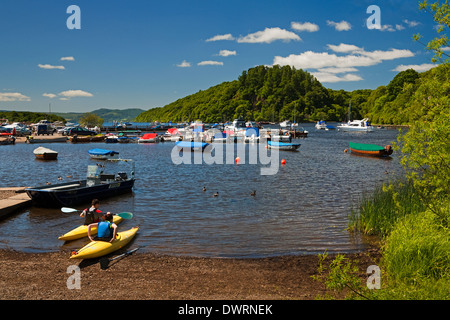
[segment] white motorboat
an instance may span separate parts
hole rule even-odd
[[[292,125],[290,121],[288,120],[286,120],[280,123],[280,125],[281,128],[291,128],[291,124]]]
[[[329,131],[327,130],[332,130],[336,129],[335,127],[327,124],[326,121],[321,120],[316,123],[315,128],[318,130],[324,130]]]
[[[351,131],[366,132],[370,132],[374,130],[373,126],[371,126],[368,120],[368,118],[364,118],[363,120],[356,120],[350,121],[344,124],[339,125],[337,126],[338,130],[343,131]]]

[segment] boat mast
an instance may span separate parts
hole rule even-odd
[[[351,100],[350,98],[350,102],[348,114],[348,120],[350,123],[351,119]]]

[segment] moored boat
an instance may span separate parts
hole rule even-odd
[[[98,160],[117,159],[119,154],[119,152],[111,150],[102,149],[98,148],[96,148],[88,151],[89,154],[92,159]]]
[[[135,227],[126,231],[118,232],[115,240],[111,242],[103,241],[93,241],[88,244],[79,250],[71,254],[70,259],[86,259],[97,258],[108,254],[118,250],[122,248],[128,244],[135,236],[139,228]]]
[[[280,142],[274,141],[268,141],[268,148],[270,149],[274,149],[286,151],[293,151],[298,149],[299,148],[301,144],[289,143]]]
[[[112,161],[131,162],[132,166],[130,178],[125,171],[115,174],[103,174],[103,165],[92,165],[88,166],[88,172],[86,180],[78,180],[64,183],[26,188],[25,191],[32,200],[33,205],[43,207],[50,207],[73,206],[79,204],[91,202],[94,198],[102,199],[129,192],[131,192],[135,182],[134,169],[134,161],[126,159],[113,159]]]
[[[335,127],[327,124],[326,121],[322,120],[316,123],[315,128],[318,130],[324,130],[328,131],[329,130],[333,130],[337,128]]]
[[[159,142],[159,141],[158,137],[156,133],[147,133],[138,139],[138,143],[155,143]]]
[[[381,146],[375,144],[371,144],[359,143],[349,142],[349,146],[352,153],[369,156],[381,157],[385,157],[390,156],[393,152],[391,145]]]
[[[367,132],[371,132],[375,129],[371,126],[368,120],[368,118],[364,118],[363,120],[356,120],[350,121],[344,124],[339,125],[337,126],[338,130],[345,131]]]
[[[176,146],[180,149],[184,151],[188,150],[195,151],[203,151],[209,144],[204,142],[200,142],[182,141],[178,141],[177,143],[176,141]]]
[[[42,160],[56,160],[58,155],[58,152],[55,151],[44,147],[37,147],[33,152],[36,158]]]

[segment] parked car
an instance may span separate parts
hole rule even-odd
[[[85,136],[89,135],[93,136],[98,134],[94,131],[92,131],[82,127],[73,127],[75,128],[71,128],[69,132],[69,135],[78,135]]]
[[[26,126],[15,123],[14,124],[5,126],[5,128],[9,128],[11,129],[11,133],[14,128],[16,132],[16,136],[26,136],[31,135],[32,131],[27,127]]]
[[[51,125],[44,124],[40,124],[36,126],[36,134],[39,135],[51,135],[49,134],[53,135],[56,130],[56,129],[50,126]]]

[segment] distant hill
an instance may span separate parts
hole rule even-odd
[[[151,122],[157,120],[163,122],[173,122],[201,120],[209,123],[231,121],[237,118],[243,118],[247,120],[276,122],[286,120],[305,122],[322,120],[335,121],[347,121],[349,106],[351,102],[351,119],[361,119],[367,117],[374,124],[409,124],[419,119],[430,120],[437,114],[445,112],[450,104],[450,74],[446,65],[441,65],[421,74],[411,69],[400,72],[385,86],[381,86],[374,90],[366,89],[349,91],[327,89],[312,75],[305,71],[286,66],[282,67],[276,65],[272,67],[258,66],[242,72],[238,79],[230,82],[225,82],[180,99],[162,107],[150,109],[137,117],[136,122]],[[430,100],[432,96],[447,98],[448,105],[431,108],[424,107],[424,99]]]
[[[100,108],[102,109],[95,110],[89,113],[96,114],[104,120],[104,122],[121,121],[134,121],[136,117],[140,114],[146,110],[136,108],[122,109],[124,110]],[[64,118],[68,121],[74,122],[78,122],[81,117],[84,113],[53,113]]]
[[[356,90],[352,92],[341,90],[337,91],[325,88],[314,76],[305,71],[286,66],[281,67],[277,65],[272,67],[258,66],[242,72],[238,79],[230,82],[225,82],[180,99],[165,106],[151,109],[138,116],[137,122],[151,122],[157,120],[163,122],[173,121],[173,122],[201,120],[209,123],[231,121],[237,118],[256,121],[271,121],[276,122],[286,120],[301,122],[323,120],[342,121],[347,119],[350,100],[352,104],[352,118],[361,118],[360,111],[372,90]]]

